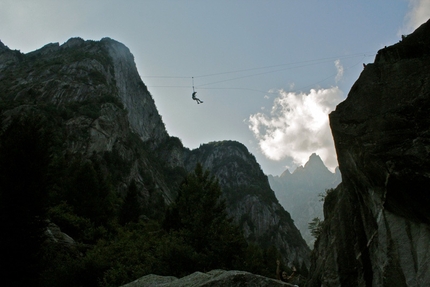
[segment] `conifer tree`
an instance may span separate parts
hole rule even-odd
[[[197,164],[195,171],[187,176],[180,186],[178,197],[175,202],[167,212],[165,222],[165,228],[171,231],[175,231],[192,247],[195,252],[195,270],[190,270],[191,272],[196,270],[207,271],[216,268],[221,268],[230,269],[234,267],[238,258],[242,257],[246,244],[242,234],[227,215],[225,203],[222,197],[222,192],[217,180],[202,168],[201,164]]]
[[[129,222],[138,222],[139,218],[141,214],[141,208],[139,202],[137,186],[135,180],[132,180],[132,181],[129,186],[128,189],[125,199],[120,211],[119,220],[120,224],[124,225],[125,224]]]

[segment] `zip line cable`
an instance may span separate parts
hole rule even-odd
[[[192,82],[193,94],[195,92],[194,83],[194,77],[192,77]]]
[[[208,74],[204,75],[196,76],[196,78],[210,77],[215,76],[226,74],[238,73],[243,72],[255,70],[259,70],[273,68],[292,65],[306,63],[317,62],[314,64],[317,64],[331,61],[335,59],[341,59],[354,58],[360,56],[374,56],[375,54],[370,55],[366,55],[366,53],[358,53],[354,54],[348,55],[341,57],[330,57],[317,59],[302,61],[288,63],[275,65],[259,67],[246,69],[238,70]],[[313,64],[308,64],[311,65]],[[308,65],[303,65],[306,66]]]
[[[328,62],[334,59],[344,59],[353,58],[361,56],[375,56],[375,54],[368,55],[365,53],[358,53],[339,57],[332,57],[322,58],[310,60],[293,62],[289,63],[275,65],[259,67],[237,70],[222,72],[202,75],[194,76],[192,77],[196,78],[200,78],[216,76],[220,75],[238,73],[255,70],[259,70],[272,68],[292,65],[306,63],[317,62],[313,64],[323,63]],[[150,75],[148,76],[144,76],[144,78],[170,78],[175,79],[173,78],[181,79],[190,78],[190,76],[160,76]]]
[[[279,72],[296,68],[299,68],[311,65],[313,65],[314,64],[309,64],[307,65],[297,66],[280,69],[271,71],[264,72],[248,75],[238,77],[234,78],[227,79],[214,82],[207,83],[196,86],[199,87],[216,84],[225,82],[230,81],[232,81],[240,79],[252,77],[262,75]]]
[[[302,65],[289,67],[281,69],[273,70],[259,73],[232,78],[213,82],[203,84],[196,86],[199,87],[221,83],[223,82],[232,81],[245,78],[257,76],[267,74],[274,73],[291,69],[298,68],[325,63],[330,62],[334,59],[338,59],[338,57],[333,57],[331,58],[326,58],[319,60],[314,60],[299,62],[295,62],[298,63],[302,63],[313,62],[315,63],[310,63]],[[359,56],[363,56],[363,54],[356,54],[352,56],[347,56],[343,57],[343,59],[354,58]],[[248,70],[265,69],[266,67],[262,68],[260,68],[246,69]],[[273,67],[285,66],[289,64],[284,64],[282,65],[270,66]],[[318,61],[318,62],[314,62],[314,61]],[[229,72],[232,73],[234,72]]]
[[[215,73],[197,76],[192,76],[192,88],[195,93],[195,88],[204,89],[225,89],[248,90],[263,92],[258,90],[247,88],[241,88],[237,87],[233,88],[210,88],[204,87],[211,85],[246,78],[258,76],[273,73],[275,73],[287,70],[315,65],[322,64],[330,62],[334,59],[347,59],[351,58],[362,57],[363,60],[365,57],[374,56],[375,54],[368,55],[365,53],[359,53],[340,57],[330,57],[311,60],[294,62],[290,63],[275,65],[260,67],[245,69]],[[261,70],[274,68],[283,66],[290,66],[280,69],[270,70],[257,73],[240,76],[217,81],[202,84],[194,86],[194,78],[199,78],[212,77],[229,74],[240,73],[251,71]],[[183,76],[144,76],[144,78],[178,79],[188,79],[191,77]],[[153,86],[149,86],[147,87],[168,88],[191,88],[187,85],[157,85]],[[318,83],[322,82],[328,79],[334,75],[330,75],[330,76],[322,80],[317,82]],[[349,67],[350,68],[357,65],[357,63]],[[312,84],[315,85],[316,83]]]
[[[336,76],[337,74],[338,73],[334,73],[327,77],[312,84],[302,87],[299,89],[297,89],[289,91],[290,92],[295,92],[303,90],[314,86]],[[209,90],[211,89],[230,90],[246,90],[264,93],[275,93],[273,92],[263,91],[255,89],[247,88],[206,88],[204,87],[199,89]],[[352,68],[360,64],[361,61],[368,55],[364,55],[361,59],[354,64],[344,69],[347,71]],[[181,86],[179,87],[190,88],[187,86]],[[197,87],[201,87],[203,85],[201,85]]]

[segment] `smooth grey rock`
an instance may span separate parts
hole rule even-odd
[[[47,227],[45,231],[45,234],[47,243],[52,244],[56,244],[69,250],[73,251],[77,251],[77,247],[76,243],[73,238],[70,237],[70,236],[63,232],[61,230],[57,225],[51,222],[49,222]]]
[[[294,285],[269,278],[242,271],[235,271],[213,270],[207,273],[197,272],[179,279],[172,277],[165,277],[154,275],[148,275],[140,278],[132,282],[122,286],[123,287],[238,287],[242,286],[253,287],[267,287],[296,286]]]

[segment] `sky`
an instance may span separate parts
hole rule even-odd
[[[332,172],[337,165],[337,160],[327,115],[344,99],[363,69],[363,63],[371,63],[379,49],[397,42],[430,18],[430,0],[252,0],[0,0],[0,39],[7,47],[26,53],[40,48],[49,43],[63,43],[72,37],[80,37],[86,40],[99,40],[105,36],[125,44],[134,56],[138,72],[149,90],[170,135],[180,138],[185,147],[193,149],[211,141],[234,140],[243,143],[256,158],[265,174],[279,175],[287,169],[292,170],[306,163],[312,153],[317,153]],[[193,90],[204,103],[198,104],[190,98]]]

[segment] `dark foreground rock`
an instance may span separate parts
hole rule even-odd
[[[132,282],[120,287],[210,287],[237,287],[241,286],[254,287],[296,286],[276,280],[242,271],[235,271],[213,270],[207,273],[197,272],[179,279],[175,277],[169,276],[148,275],[140,278]]]

